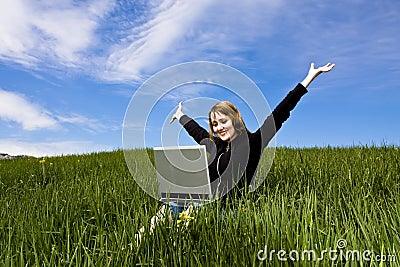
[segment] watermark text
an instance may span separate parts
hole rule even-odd
[[[396,261],[396,256],[389,254],[377,254],[370,250],[362,250],[364,251],[346,249],[347,243],[346,239],[339,239],[336,243],[336,248],[334,249],[330,248],[317,251],[313,249],[300,251],[298,250],[293,250],[287,251],[282,249],[278,250],[273,249],[269,251],[266,245],[263,249],[258,251],[257,256],[258,260],[263,261],[267,260],[271,261],[275,258],[281,261],[322,261],[326,260],[335,261],[358,261],[381,262],[392,262]]]

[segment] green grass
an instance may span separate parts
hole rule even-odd
[[[199,210],[196,218],[187,229],[177,226],[176,220],[159,225],[153,235],[148,235],[137,248],[133,236],[142,225],[148,226],[150,218],[155,214],[159,206],[156,200],[146,194],[136,183],[127,169],[122,151],[40,159],[28,158],[0,161],[0,266],[119,266],[123,265],[166,266],[257,266],[261,265],[310,266],[400,266],[400,150],[396,147],[370,147],[302,149],[278,148],[269,174],[265,173],[262,162],[258,175],[266,178],[264,184],[254,192],[239,199],[228,199],[231,208],[221,211],[220,202],[208,205]],[[341,260],[331,261],[326,254],[324,261],[279,261],[276,251],[285,250],[287,259],[289,251],[315,250],[318,257],[323,250],[335,249],[338,239],[346,239],[347,245],[342,252],[349,250],[370,250],[376,255],[395,255],[395,262],[376,262]],[[136,175],[143,179],[154,174],[151,170],[138,163]],[[265,248],[268,256],[263,262],[257,258],[257,253]],[[268,254],[275,249],[271,260]],[[138,157],[137,161],[146,160]]]

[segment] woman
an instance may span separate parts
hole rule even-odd
[[[320,74],[324,72],[329,72],[336,65],[330,63],[316,69],[313,62],[312,63],[307,75],[304,80],[300,83],[287,95],[267,118],[259,129],[252,133],[247,129],[239,111],[232,103],[226,101],[220,102],[211,108],[209,115],[209,131],[203,128],[192,119],[185,115],[182,111],[182,102],[180,102],[178,108],[172,118],[170,124],[176,119],[181,123],[188,133],[197,143],[206,145],[207,150],[210,154],[209,165],[209,172],[214,193],[221,197],[226,195],[236,184],[238,189],[242,189],[250,185],[256,170],[263,150],[290,115],[290,111],[292,111],[303,95],[308,92],[307,88],[312,81]]]
[[[251,181],[255,173],[263,150],[268,144],[275,134],[281,127],[284,121],[288,120],[290,113],[303,95],[307,92],[307,88],[312,81],[320,74],[324,72],[329,72],[336,65],[330,63],[318,68],[314,68],[314,63],[312,63],[308,73],[304,80],[300,83],[287,95],[267,118],[262,125],[256,132],[252,133],[247,129],[239,111],[232,103],[224,101],[218,103],[212,107],[209,113],[209,131],[203,128],[193,120],[187,116],[182,111],[182,103],[180,102],[177,110],[170,121],[171,124],[176,118],[180,122],[197,143],[206,145],[207,150],[210,154],[209,162],[209,172],[214,193],[219,197],[225,197],[230,190],[237,185],[238,193],[251,184]],[[150,229],[151,234],[159,221],[165,221],[166,217],[171,218],[172,213],[178,214],[182,211],[183,216],[189,216],[193,210],[193,205],[186,210],[182,207],[177,208],[170,205],[168,213],[166,205],[162,205],[156,215],[151,218]],[[143,226],[135,236],[138,246],[140,243],[145,229]]]

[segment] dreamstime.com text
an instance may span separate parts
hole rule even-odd
[[[325,249],[320,251],[319,253],[315,250],[292,250],[288,251],[284,250],[267,250],[267,246],[264,247],[264,249],[258,251],[257,256],[258,260],[263,261],[267,260],[271,261],[275,258],[281,261],[322,261],[326,260],[335,261],[358,261],[381,262],[396,262],[396,256],[391,254],[385,255],[377,254],[370,250],[362,250],[364,251],[346,249],[347,243],[346,239],[339,239],[336,244],[336,249]]]

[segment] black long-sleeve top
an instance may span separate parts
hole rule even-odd
[[[307,89],[302,84],[297,84],[297,86],[291,91],[286,96],[266,119],[260,128],[253,133],[248,131],[241,134],[235,138],[229,143],[217,137],[212,141],[209,137],[209,132],[188,116],[184,115],[180,118],[180,122],[191,137],[199,144],[206,145],[207,150],[210,154],[209,163],[209,172],[212,188],[214,192],[221,196],[226,195],[236,184],[240,188],[250,184],[252,179],[256,172],[258,164],[260,160],[262,152],[285,121],[289,118],[290,114],[303,95],[307,93]]]

